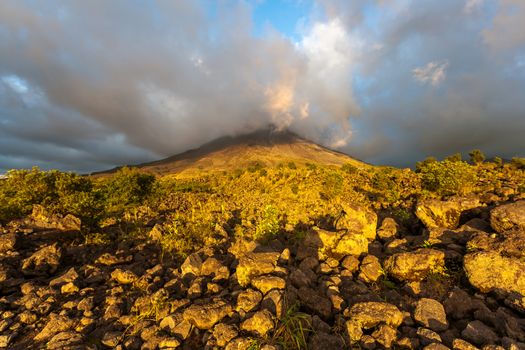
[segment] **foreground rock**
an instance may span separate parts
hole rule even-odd
[[[394,254],[385,261],[384,265],[388,274],[401,281],[418,281],[423,279],[430,274],[444,271],[445,261],[445,254],[439,250],[422,248],[412,252]]]
[[[493,291],[501,291],[507,293],[515,292],[525,296],[525,264],[516,259],[507,258],[495,252],[480,252],[468,254],[464,257],[464,268],[468,279],[470,283],[481,291],[485,293]]]
[[[198,328],[203,329],[210,329],[216,324],[220,321],[232,311],[232,306],[222,300],[218,300],[202,305],[194,304],[185,309],[183,313],[184,320],[189,322]]]
[[[455,229],[459,224],[460,216],[464,211],[478,207],[481,205],[478,198],[472,198],[454,197],[446,201],[442,201],[434,199],[419,201],[416,208],[416,216],[424,223],[427,228],[442,228]]]
[[[525,231],[525,199],[517,202],[500,206],[492,210],[490,214],[490,223],[493,229],[498,232],[502,233],[506,231],[516,229]]]
[[[336,221],[336,230],[347,230],[350,232],[359,234],[370,240],[374,240],[376,236],[377,222],[377,215],[372,210],[362,207],[354,205],[343,204],[342,216]]]
[[[22,272],[27,275],[42,275],[40,276],[50,275],[54,274],[58,267],[59,267],[62,255],[62,250],[55,244],[50,246],[45,247],[39,250],[23,261],[22,268]]]

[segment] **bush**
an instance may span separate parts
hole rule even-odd
[[[106,212],[110,215],[117,215],[123,212],[130,207],[143,204],[153,191],[155,183],[155,178],[152,174],[147,174],[133,168],[125,167],[121,169],[106,182],[102,189],[106,208]]]
[[[477,149],[476,149],[469,152],[470,160],[473,164],[478,164],[483,163],[485,159],[485,155],[484,154],[481,150]]]
[[[0,220],[7,221],[27,215],[31,212],[33,205],[39,204],[54,213],[63,214],[72,214],[81,218],[83,222],[93,223],[100,215],[102,208],[97,194],[93,189],[93,184],[90,179],[73,173],[66,173],[54,170],[50,171],[42,171],[35,167],[30,170],[12,170],[8,172],[7,178],[0,183]]]
[[[264,209],[261,219],[257,222],[256,229],[254,237],[257,240],[267,240],[272,238],[278,233],[280,229],[280,225],[278,211],[275,207],[271,205],[267,205]]]
[[[525,170],[525,158],[515,157],[513,157],[511,161],[512,166],[516,167],[514,168]]]
[[[476,185],[477,177],[475,170],[470,165],[463,161],[457,162],[451,162],[446,160],[441,162],[429,162],[419,167],[418,172],[421,178],[423,190],[424,189],[434,192],[440,195],[447,195],[464,194],[470,191]]]
[[[447,160],[451,162],[457,162],[462,161],[462,157],[461,153],[456,153],[454,154],[449,156],[444,159]]]

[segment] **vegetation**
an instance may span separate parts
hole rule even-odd
[[[417,164],[415,170],[386,167],[371,167],[361,168],[348,163],[340,167],[290,163],[270,168],[257,161],[247,168],[179,179],[173,175],[157,177],[132,168],[123,168],[111,176],[101,177],[88,177],[56,171],[42,171],[38,169],[9,171],[6,179],[0,181],[0,222],[4,223],[30,215],[33,205],[39,204],[55,215],[71,214],[80,217],[87,244],[110,244],[115,232],[126,237],[145,238],[151,230],[152,222],[160,223],[157,240],[165,254],[181,258],[206,245],[220,244],[221,240],[233,236],[246,236],[261,240],[270,240],[279,235],[290,235],[290,239],[296,239],[311,226],[329,227],[340,212],[343,203],[354,203],[387,211],[405,224],[413,218],[413,205],[420,198],[461,195],[491,191],[498,194],[505,188],[513,188],[516,195],[524,191],[525,158],[514,158],[511,163],[498,162],[480,162],[483,157],[476,150],[470,153],[474,165],[463,162],[459,153],[441,161],[431,157]]]

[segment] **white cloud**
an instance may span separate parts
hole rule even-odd
[[[468,14],[472,13],[475,11],[480,9],[483,4],[483,1],[485,0],[466,0],[466,2],[464,8],[464,12]]]
[[[415,68],[412,71],[414,79],[424,84],[429,84],[433,86],[437,86],[441,84],[446,78],[446,70],[449,65],[449,61],[443,61],[439,62],[437,61],[433,61],[428,63],[424,66]]]

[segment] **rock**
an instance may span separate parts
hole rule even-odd
[[[462,319],[466,318],[475,311],[476,305],[468,293],[461,289],[456,287],[449,294],[447,298],[444,303],[446,314],[450,316],[455,319]]]
[[[248,350],[254,346],[254,343],[256,347],[257,346],[257,342],[250,338],[242,337],[238,337],[240,338],[236,338],[231,341],[226,345],[225,350]]]
[[[448,347],[440,343],[431,343],[423,348],[423,350],[451,350]]]
[[[293,269],[289,276],[289,279],[293,286],[297,288],[306,287],[308,287],[313,281],[300,269]]]
[[[56,278],[50,281],[49,285],[50,287],[59,288],[68,283],[76,281],[79,277],[78,273],[77,272],[74,267],[72,267],[65,273],[59,277]]]
[[[272,273],[276,269],[280,253],[276,252],[252,252],[241,256],[236,271],[238,283],[245,288],[250,283],[253,278],[263,275]]]
[[[423,200],[418,202],[415,213],[418,218],[424,223],[427,228],[433,228],[437,227],[453,229],[458,226],[460,217],[463,211],[475,208],[481,206],[478,198],[453,197],[445,201],[442,201],[434,199]]]
[[[381,240],[385,241],[393,239],[396,235],[398,231],[398,225],[396,221],[392,218],[388,217],[384,219],[383,220],[380,227],[377,231],[377,235]]]
[[[467,250],[472,252],[478,250],[491,251],[502,254],[507,257],[521,259],[525,260],[525,230],[515,230],[513,231],[507,231],[493,237],[481,232],[474,234],[467,244]]]
[[[188,338],[191,332],[192,327],[191,323],[184,319],[182,314],[174,314],[164,317],[161,321],[159,325],[160,329],[169,329],[170,333],[175,335],[179,337],[184,340]]]
[[[336,350],[345,349],[345,345],[341,337],[337,335],[330,334],[323,332],[315,332],[310,336],[307,349],[312,350]]]
[[[34,275],[41,276],[50,275],[54,274],[58,267],[59,267],[62,255],[62,251],[57,244],[52,244],[54,245],[47,246],[39,250],[34,253],[29,257],[23,261],[22,268],[22,272],[26,275]]]
[[[80,290],[78,286],[73,282],[69,282],[61,286],[60,290],[62,294],[72,294],[77,292]]]
[[[347,320],[345,323],[345,328],[347,335],[349,339],[349,343],[352,344],[359,341],[363,335],[363,330],[362,332],[361,324],[356,321],[352,319],[351,320]]]
[[[377,221],[377,215],[371,210],[360,206],[343,203],[342,206],[342,214],[336,222],[335,226],[337,230],[345,229],[349,231],[363,236],[371,241],[375,239],[376,235]]]
[[[457,338],[453,340],[452,347],[455,350],[479,350],[477,347],[466,341],[462,339]]]
[[[445,331],[448,327],[448,323],[446,318],[446,314],[443,305],[436,300],[432,299],[422,298],[417,303],[414,313],[414,320],[423,326],[431,329],[437,332]]]
[[[358,270],[360,262],[359,261],[355,256],[354,256],[351,255],[344,258],[341,263],[341,267],[342,267],[353,273],[354,272]]]
[[[360,268],[359,278],[368,283],[375,282],[383,275],[383,270],[380,263],[378,258],[372,255],[368,255],[363,258]]]
[[[422,248],[412,252],[398,253],[391,256],[384,262],[385,270],[392,276],[401,281],[420,281],[430,274],[433,273],[444,271],[445,263],[445,254],[439,250]]]
[[[56,334],[73,329],[76,323],[75,321],[63,315],[51,314],[49,319],[45,326],[34,338],[35,341],[41,341],[49,339]]]
[[[282,290],[276,290],[274,289],[269,292],[264,298],[261,303],[261,308],[269,311],[273,314],[278,318],[283,318],[287,310],[287,299],[290,299],[290,292],[287,297]]]
[[[384,323],[396,328],[403,322],[403,314],[397,307],[389,303],[377,302],[360,302],[352,306],[349,310],[345,310],[345,316],[349,317],[363,328],[368,329],[376,326],[382,323]]]
[[[48,212],[43,206],[39,205],[34,205],[33,207],[31,216],[32,222],[35,226],[43,228],[55,229],[67,231],[80,231],[81,227],[81,220],[78,218],[68,213],[64,218],[58,215],[54,215]]]
[[[510,293],[515,292],[525,296],[525,264],[516,259],[504,257],[494,252],[478,252],[469,254],[464,257],[464,268],[468,279],[471,284],[482,292],[487,293],[496,290],[502,291],[506,293]]]
[[[223,347],[229,342],[233,339],[238,336],[238,332],[236,328],[232,325],[228,325],[223,323],[216,324],[213,330],[213,335],[215,339],[218,346]]]
[[[115,348],[120,342],[122,337],[122,333],[121,332],[111,331],[112,332],[107,332],[102,336],[101,343],[108,347],[113,348]]]
[[[97,258],[96,263],[107,266],[112,266],[129,262],[130,259],[120,259],[115,256],[115,255],[108,253],[104,253]]]
[[[201,258],[198,253],[193,253],[188,256],[185,260],[181,266],[181,272],[182,276],[190,274],[196,277],[201,275],[201,271],[202,265],[203,263]]]
[[[493,229],[498,232],[502,233],[509,230],[517,229],[525,231],[525,200],[521,200],[516,202],[504,205],[499,206],[492,210],[490,214],[490,223]]]
[[[218,259],[212,257],[208,257],[203,263],[201,267],[201,276],[212,276],[214,281],[223,281],[228,280],[230,276],[230,272],[228,267],[221,263]]]
[[[240,327],[241,329],[258,335],[264,337],[269,331],[273,329],[274,325],[273,317],[271,313],[267,310],[263,310],[257,312],[247,319],[241,323]]]
[[[206,304],[193,304],[184,310],[183,315],[184,320],[188,321],[195,326],[200,329],[211,329],[214,325],[220,321],[232,311],[232,307],[224,301],[219,299],[220,300],[213,301]]]
[[[378,326],[378,328],[372,333],[372,337],[376,340],[377,343],[381,344],[384,348],[389,349],[391,348],[393,343],[395,342],[397,337],[397,333],[396,329],[384,324],[382,324]]]
[[[120,284],[127,285],[127,284],[131,284],[137,281],[138,277],[133,272],[128,270],[124,270],[117,268],[111,274],[111,278]]]
[[[235,309],[237,311],[241,311],[248,312],[252,310],[258,306],[262,299],[262,294],[258,291],[251,289],[246,289],[239,293],[237,297],[237,303]]]
[[[368,253],[368,241],[366,236],[353,232],[349,232],[344,234],[338,242],[333,251],[336,254],[343,256],[349,255],[358,256]]]
[[[427,328],[421,327],[420,326],[417,330],[417,336],[419,337],[420,341],[423,345],[428,345],[434,343],[441,343],[442,339],[441,338],[437,333]]]
[[[6,334],[0,335],[0,348],[6,348],[10,345],[12,341],[15,337],[15,334],[13,333],[9,334]]]
[[[2,253],[16,250],[17,242],[17,238],[18,238],[17,234],[13,233],[8,233],[4,234],[0,234],[0,253]]]
[[[330,318],[332,310],[332,305],[330,300],[320,295],[314,290],[310,288],[306,287],[299,288],[298,294],[299,298],[304,306],[321,317],[325,319]]]
[[[315,258],[323,261],[333,256],[339,259],[347,255],[359,256],[368,252],[368,239],[363,235],[354,231],[346,231],[335,232],[318,229],[307,232],[303,243],[306,247],[306,250],[311,249],[317,253]]]
[[[481,321],[476,320],[468,323],[466,327],[461,334],[463,338],[472,343],[478,345],[493,344],[499,339],[495,332]]]
[[[80,346],[83,342],[83,338],[82,335],[72,331],[63,332],[59,333],[52,337],[50,341],[46,345],[46,349],[61,349],[59,350],[66,349],[72,349],[79,348],[75,346]]]
[[[255,278],[251,282],[252,286],[253,286],[259,290],[264,294],[268,292],[273,289],[284,289],[286,286],[286,281],[280,277],[272,276],[260,276]]]

